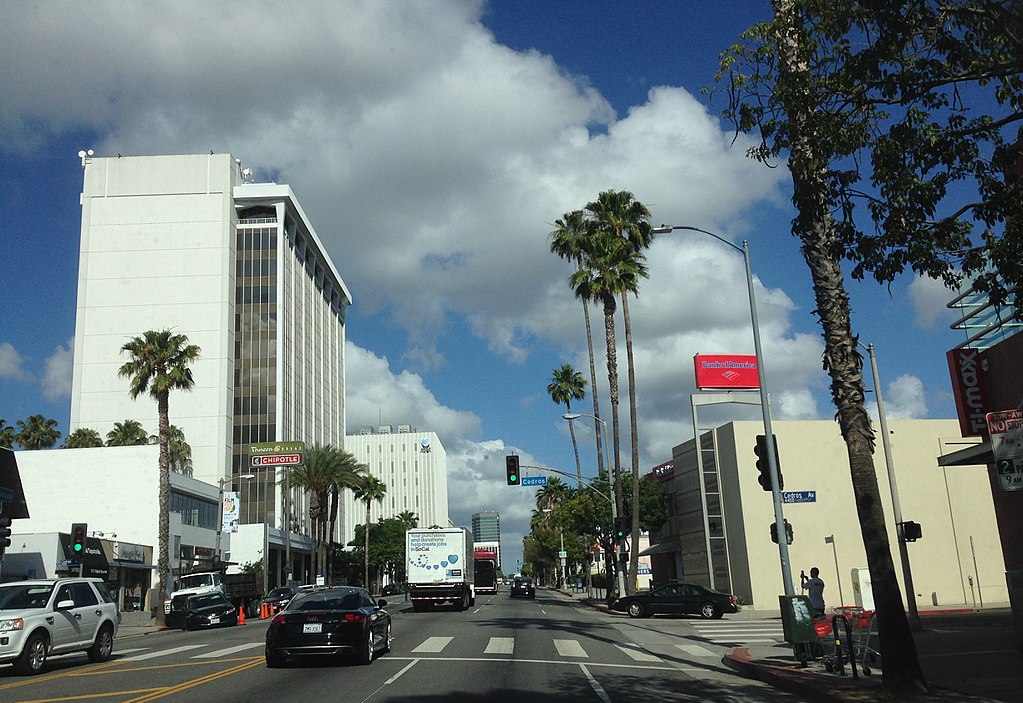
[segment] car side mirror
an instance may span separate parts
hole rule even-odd
[[[60,601],[56,604],[56,610],[67,610],[72,609],[76,606],[73,600],[68,599]]]
[[[378,599],[376,604],[380,607],[384,607],[387,605],[387,601],[384,599]]]

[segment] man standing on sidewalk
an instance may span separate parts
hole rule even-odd
[[[806,591],[814,611],[817,616],[822,616],[825,612],[825,602],[823,596],[823,591],[825,587],[825,583],[819,577],[819,570],[816,566],[810,569],[810,578],[808,579],[802,571],[801,574],[801,587]]]

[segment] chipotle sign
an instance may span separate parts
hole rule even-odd
[[[985,380],[980,361],[981,355],[979,349],[963,347],[950,350],[947,355],[951,379],[962,435],[987,437],[988,433],[986,414],[988,410],[988,397]]]

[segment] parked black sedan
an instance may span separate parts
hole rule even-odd
[[[263,600],[264,603],[273,608],[274,612],[284,609],[295,595],[298,591],[294,588],[290,587],[279,587],[271,590]]]
[[[211,627],[235,626],[238,622],[238,612],[234,605],[220,592],[196,595],[182,595],[174,597],[171,602],[171,608],[166,617],[166,627],[188,630]]]
[[[272,618],[266,634],[265,661],[268,668],[280,667],[287,659],[312,656],[353,657],[363,664],[370,664],[379,652],[385,653],[391,650],[391,617],[384,608],[386,600],[375,600],[367,590],[359,587],[339,586],[300,593],[293,598],[286,609]]]
[[[617,599],[612,605],[613,609],[626,612],[633,618],[647,617],[656,614],[697,614],[705,618],[721,618],[724,613],[736,613],[740,609],[734,596],[716,591],[700,585],[685,583],[670,583],[657,589],[639,592],[633,595]]]

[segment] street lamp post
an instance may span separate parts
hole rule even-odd
[[[617,584],[619,597],[625,596],[625,584],[621,561],[621,555],[617,538],[612,542],[614,551],[617,576]],[[565,413],[562,417],[570,422],[580,417],[588,417],[597,422],[601,423],[602,427],[601,435],[603,439],[604,449],[604,456],[609,456],[607,452],[607,430],[606,423],[603,419],[587,413]],[[613,523],[617,524],[618,515],[616,502],[612,497],[610,498],[612,517]],[[611,481],[617,481],[617,476],[613,476]]]
[[[870,357],[883,446],[893,505],[893,515],[897,530],[897,539],[903,573],[908,608],[907,621],[911,630],[919,631],[921,627],[915,596],[915,588],[913,583],[907,546],[905,538],[900,504],[892,456],[888,429],[874,345],[871,343],[865,347]],[[864,346],[861,341],[859,346]]]
[[[778,536],[779,555],[785,596],[790,597],[795,594],[790,567],[788,547],[785,537],[783,506],[778,474],[777,459],[773,450],[773,434],[768,391],[760,335],[748,241],[744,239],[742,248],[714,233],[692,226],[662,226],[650,229],[652,233],[664,234],[676,230],[693,231],[708,235],[742,254],[744,259],[756,359],[757,363],[764,430],[768,445],[767,461],[771,483],[771,490],[774,504],[775,524]],[[697,433],[697,445],[699,445],[699,438]]]

